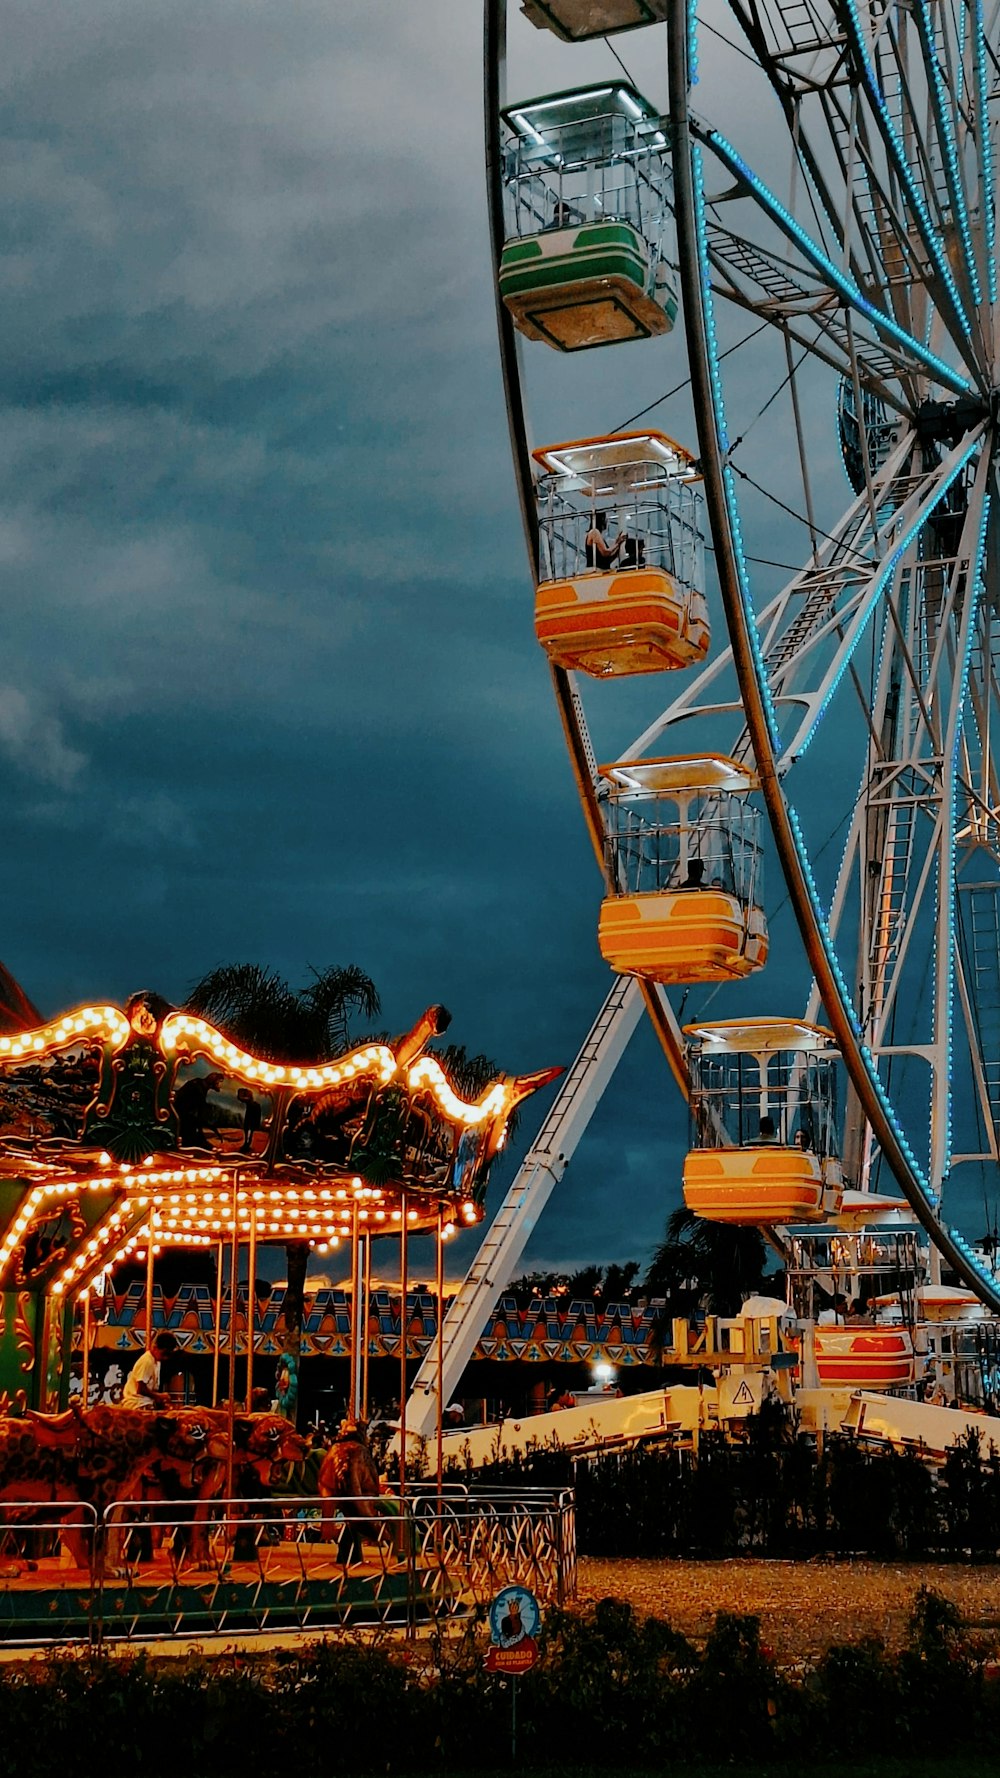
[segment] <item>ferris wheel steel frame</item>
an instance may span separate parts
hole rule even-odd
[[[997,554],[994,451],[995,398],[986,306],[996,301],[995,237],[982,0],[976,0],[975,92],[968,92],[969,129],[981,146],[979,244],[974,238],[927,0],[915,0],[913,11],[933,118],[935,154],[913,132],[904,68],[895,116],[886,96],[893,86],[873,64],[853,0],[829,0],[839,39],[770,42],[761,9],[728,1],[779,101],[797,157],[812,179],[818,239],[809,234],[721,133],[706,126],[689,108],[696,25],[694,0],[682,0],[668,19],[668,89],[680,282],[704,491],[730,645],[708,663],[621,758],[637,758],[672,724],[696,712],[740,717],[736,754],[753,755],[785,885],[813,977],[811,1012],[826,1009],[866,1131],[940,1255],[987,1306],[1000,1312],[1000,1291],[960,1234],[943,1223],[935,1184],[949,1172],[951,1020],[956,1001],[971,1028],[970,987],[957,954],[955,853],[959,787],[989,827],[994,858],[999,798],[990,745],[990,706],[1000,698],[990,652],[974,686],[970,682],[984,556]],[[854,655],[877,610],[886,612],[893,649],[909,679],[911,777],[927,779],[920,812],[932,822],[915,904],[936,897],[933,1044],[911,1046],[932,1065],[930,1162],[923,1171],[879,1073],[878,1062],[907,1046],[870,1042],[834,946],[852,865],[859,864],[866,841],[857,804],[829,913],[822,906],[801,824],[787,796],[785,779],[806,752],[844,675],[858,685]],[[751,600],[725,422],[712,291],[764,320],[838,372],[853,388],[865,465],[864,487],[832,531],[819,534],[810,517],[813,559],[758,615]],[[939,575],[943,589],[924,679],[914,665],[902,586],[922,588],[926,574],[919,541],[954,485],[963,487],[971,469],[974,477],[958,540]],[[539,580],[539,542],[518,338],[495,283],[498,329],[513,458],[532,572]],[[504,235],[500,132],[506,37],[506,0],[485,0],[485,118],[490,224],[496,266]],[[594,756],[574,675],[552,667],[554,689],[589,833],[602,871],[607,871]],[[784,249],[742,238],[707,210],[702,166],[709,154],[784,241]],[[956,414],[937,461],[923,453],[916,412],[932,385],[947,392]],[[664,991],[644,983],[643,996],[678,1083],[689,1091],[678,1023]],[[826,162],[800,116],[802,90],[818,101],[836,152],[845,194],[839,216]],[[901,419],[897,435],[879,463],[869,457],[864,398],[876,399]],[[868,971],[887,1014],[905,962],[880,935]],[[949,204],[956,226],[951,258],[931,216],[927,192]],[[739,701],[699,702],[725,669],[735,670]],[[886,867],[863,912],[862,927],[877,924]],[[980,757],[972,759],[962,720],[971,701]],[[868,772],[877,753],[876,718],[868,711]],[[948,342],[963,365],[960,371],[937,350]],[[790,737],[783,738],[779,718],[799,714]],[[838,59],[834,78],[822,79],[824,57]],[[982,1157],[997,1158],[995,1124]],[[819,20],[809,1],[797,14]]]

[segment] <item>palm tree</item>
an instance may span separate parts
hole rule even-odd
[[[608,1304],[622,1302],[627,1299],[640,1270],[640,1264],[634,1260],[623,1264],[613,1263],[606,1268],[602,1281],[601,1290],[604,1301]]]
[[[211,1021],[252,1054],[271,1061],[294,1062],[330,1060],[350,1048],[350,1015],[372,1018],[380,1011],[380,997],[373,981],[358,965],[331,966],[321,972],[312,970],[312,980],[296,991],[276,972],[252,963],[216,966],[191,989],[185,1009]],[[297,1361],[300,1355],[309,1246],[305,1241],[286,1243],[287,1283],[283,1311],[283,1346]]]
[[[686,1308],[702,1301],[710,1313],[727,1316],[737,1314],[745,1298],[761,1289],[767,1250],[759,1229],[707,1222],[682,1206],[668,1218],[665,1241],[655,1251],[643,1287],[648,1295],[666,1297],[669,1307]]]
[[[358,965],[331,966],[322,972],[312,970],[312,981],[296,991],[278,973],[254,964],[221,965],[204,976],[192,989],[185,1008],[217,1023],[233,1041],[239,1041],[253,1054],[275,1061],[327,1060],[342,1053],[351,1045],[349,1023],[352,1013],[371,1019],[380,1011],[380,997],[373,981]]]

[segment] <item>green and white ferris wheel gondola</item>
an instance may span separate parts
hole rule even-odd
[[[752,166],[730,113],[711,121],[692,105],[700,33],[693,0],[523,0],[526,17],[567,44],[620,30],[639,89],[666,58],[669,118],[658,118],[666,149],[681,313],[667,343],[630,349],[677,352],[683,326],[698,435],[695,441],[728,641],[683,675],[648,675],[667,695],[616,765],[712,746],[753,767],[813,982],[803,1016],[829,1024],[849,1075],[843,1171],[863,1190],[896,1181],[945,1262],[993,1309],[1000,1309],[1000,1289],[945,1209],[946,1188],[959,1167],[977,1166],[995,1184],[1000,1148],[1000,783],[996,759],[1000,574],[994,156],[998,83],[998,5],[969,0],[860,6],[853,0],[719,0],[718,19],[756,70],[757,100],[772,110],[766,178]],[[745,547],[716,318],[723,303],[772,330],[786,358],[792,439],[810,540],[809,559],[776,595],[755,603]],[[799,387],[803,374],[827,370],[853,499],[838,519],[820,522]],[[581,681],[551,656],[553,684],[589,829],[603,869],[610,870],[601,776],[589,740]],[[491,221],[498,269],[505,243],[503,118],[506,12],[503,0],[486,0],[486,120]],[[498,319],[513,450],[535,583],[543,569],[515,319],[498,294]],[[663,982],[643,981],[642,993],[678,1082],[689,1084],[678,1020]],[[845,837],[840,866],[828,871],[830,802],[840,799]]]

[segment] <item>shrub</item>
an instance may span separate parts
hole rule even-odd
[[[753,1618],[720,1614],[702,1652],[658,1618],[639,1618],[629,1605],[609,1597],[581,1611],[551,1611],[543,1629],[541,1663],[518,1683],[519,1750],[530,1767],[659,1770],[678,1762],[790,1759],[797,1769],[835,1754],[870,1761],[892,1754],[976,1751],[987,1756],[1000,1728],[1000,1687],[948,1602],[923,1590],[917,1597],[907,1645],[895,1658],[877,1640],[831,1649],[803,1684],[779,1673]],[[25,1778],[59,1778],[78,1769],[141,1772],[145,1778],[171,1778],[180,1769],[201,1778],[245,1778],[245,1773],[331,1764],[343,1775],[497,1769],[506,1763],[510,1729],[510,1683],[484,1670],[485,1626],[479,1620],[453,1639],[437,1636],[411,1647],[338,1639],[264,1656],[224,1655],[181,1662],[122,1656],[39,1661],[0,1668],[4,1769]]]

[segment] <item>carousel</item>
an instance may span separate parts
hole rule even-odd
[[[240,1348],[246,1354],[246,1395],[237,1388],[237,1287],[245,1254],[251,1282],[261,1245],[304,1243],[321,1252],[349,1248],[353,1304],[364,1304],[376,1237],[397,1244],[402,1301],[406,1297],[409,1239],[422,1233],[435,1237],[440,1283],[447,1237],[482,1220],[488,1178],[517,1104],[561,1070],[498,1077],[467,1099],[428,1045],[448,1027],[450,1014],[434,1005],[397,1041],[371,1040],[334,1059],[288,1063],[249,1053],[204,1019],[143,991],[124,1005],[87,1005],[49,1023],[0,1035],[0,1501],[11,1579],[39,1588],[47,1559],[59,1566],[63,1601],[71,1576],[86,1590],[96,1567],[119,1573],[112,1522],[150,1498],[192,1502],[201,1531],[185,1534],[188,1557],[205,1565],[209,1519],[227,1516],[245,1494],[266,1496],[275,1464],[303,1461],[308,1447],[294,1430],[294,1358],[287,1358],[275,1412],[254,1412],[254,1290]],[[119,1261],[146,1263],[146,1348],[156,1348],[153,1309],[156,1256],[167,1247],[215,1250],[218,1277],[211,1402],[182,1408],[157,1395],[155,1404],[87,1407],[92,1299]],[[354,1444],[318,1470],[332,1478],[319,1495],[378,1494],[378,1477],[354,1431]],[[366,1418],[365,1321],[356,1307],[350,1341],[349,1424]],[[53,1508],[46,1557],[21,1560],[25,1509]],[[76,1330],[83,1358],[82,1398],[70,1400],[70,1364]],[[222,1318],[224,1261],[228,1256],[231,1313]],[[232,1536],[215,1578],[231,1581]]]

